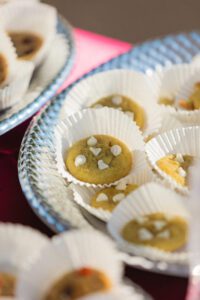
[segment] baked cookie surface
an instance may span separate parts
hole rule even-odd
[[[114,186],[107,188],[105,188],[101,190],[94,195],[91,200],[91,206],[95,208],[100,208],[112,212],[113,210],[119,203],[121,201],[130,193],[139,187],[135,184],[128,184],[123,188],[118,187],[120,186]]]
[[[176,216],[168,218],[162,213],[153,213],[155,214],[150,214],[131,221],[126,224],[122,230],[121,234],[124,239],[129,242],[134,244],[146,246],[150,246],[166,251],[174,251],[184,246],[187,240],[188,224],[183,218]]]
[[[44,298],[44,300],[61,300],[65,299],[69,300],[78,299],[81,297],[101,291],[109,290],[111,287],[110,281],[105,274],[97,270],[92,269],[88,268],[83,268],[76,271],[69,272],[71,273],[66,274],[55,283],[50,289]]]
[[[0,272],[0,297],[3,296],[9,296],[11,297],[15,295],[16,281],[16,277],[11,274],[4,272]]]
[[[105,135],[93,135],[95,136],[90,136],[77,142],[68,149],[65,160],[67,169],[76,179],[86,182],[96,184],[108,184],[116,181],[120,179],[129,174],[132,167],[132,155],[130,151],[124,143],[115,138],[111,136]]]
[[[188,182],[189,172],[189,168],[193,165],[194,161],[194,157],[190,155],[183,155],[179,153],[177,154],[171,154],[166,156],[162,158],[157,161],[157,164],[159,168],[171,177],[179,184],[183,186],[187,186]]]
[[[2,54],[0,54],[0,85],[4,83],[7,77],[8,71],[8,65],[6,60]]]
[[[34,33],[30,32],[9,32],[8,34],[12,41],[16,50],[17,56],[22,59],[29,60],[31,60],[36,54],[40,49],[42,46],[43,42],[42,38],[38,35]]]
[[[109,107],[121,110],[123,112],[129,116],[132,120],[136,122],[136,123],[140,129],[143,129],[145,125],[145,113],[143,108],[135,101],[125,96],[119,95],[112,95],[101,99],[94,103],[91,107],[96,108],[105,107]]]

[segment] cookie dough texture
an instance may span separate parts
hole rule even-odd
[[[110,289],[111,285],[110,280],[100,271],[87,268],[82,269],[77,271],[73,271],[65,275],[61,278],[57,280],[47,293],[43,300],[58,300],[67,299],[69,300],[78,299],[87,295]]]
[[[5,58],[1,53],[0,55],[0,86],[6,81],[8,73],[8,66],[7,62]]]
[[[189,99],[182,99],[179,101],[179,105],[182,109],[189,110],[193,110],[200,109],[200,82],[196,82],[198,83],[194,84],[193,90],[191,94],[188,98]]]
[[[112,212],[114,209],[119,203],[121,201],[130,193],[139,187],[135,184],[128,184],[123,191],[116,188],[116,186],[111,187],[102,189],[93,196],[91,200],[91,206],[95,208],[99,208]],[[101,202],[101,198],[104,198],[103,202],[102,200]],[[107,200],[105,200],[106,198],[107,196]]]
[[[183,246],[184,246],[187,241],[188,225],[186,221],[182,218],[178,216],[170,217],[171,218],[166,217],[163,213],[153,213],[155,214],[150,214],[140,218],[132,220],[125,225],[121,233],[123,238],[127,241],[134,244],[145,246],[151,246],[169,252],[177,250]]]
[[[0,297],[2,296],[6,297],[7,296],[11,297],[15,295],[16,281],[16,277],[11,274],[3,272],[0,272]]]
[[[187,186],[188,182],[189,173],[189,169],[192,165],[194,161],[194,159],[191,155],[171,154],[164,157],[157,161],[157,164],[160,169],[175,180],[177,183],[183,186]]]
[[[17,56],[22,59],[27,60],[31,60],[35,56],[42,46],[43,42],[42,38],[38,35],[34,33],[28,32],[10,32],[8,33],[13,43],[16,50]]]
[[[124,143],[115,138],[111,136],[103,135],[94,135],[94,136],[83,139],[75,143],[66,153],[66,159],[65,159],[67,170],[77,179],[81,181],[93,184],[108,184],[116,181],[120,179],[129,174],[132,167],[132,155],[130,151]],[[90,143],[93,140],[97,142]]]
[[[113,108],[118,109],[127,114],[134,121],[135,121],[138,126],[141,130],[145,127],[145,112],[143,108],[136,102],[137,100],[135,101],[125,96],[119,95],[112,95],[101,99],[94,103],[91,107],[96,108],[103,106],[101,107],[109,107]]]

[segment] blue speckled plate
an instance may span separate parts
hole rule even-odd
[[[59,59],[59,63],[56,67],[51,63],[52,57],[56,56],[56,45],[54,44],[50,50],[46,58],[44,63],[35,73],[27,94],[20,101],[20,102],[8,109],[0,113],[0,136],[20,124],[33,115],[51,98],[55,95],[58,89],[62,84],[65,80],[71,69],[73,64],[75,51],[75,46],[71,27],[69,23],[62,17],[58,17],[57,26],[57,36],[59,40],[59,45],[65,47],[63,57]],[[51,72],[48,76],[49,81],[44,79],[40,83],[41,76],[42,76],[49,71],[49,66],[51,64]],[[48,70],[46,73],[46,68]]]
[[[105,230],[104,224],[82,210],[72,200],[72,195],[68,185],[58,173],[55,162],[55,149],[53,132],[59,116],[62,106],[65,101],[65,96],[73,85],[58,96],[35,117],[29,127],[22,142],[18,166],[20,182],[24,193],[30,205],[38,216],[51,228],[56,232],[60,232],[68,229],[72,227],[95,226],[101,230]],[[200,33],[196,32],[185,34],[172,35],[159,39],[149,41],[135,47],[130,51],[106,63],[86,74],[83,78],[102,71],[117,68],[125,68],[138,70],[144,72],[150,72],[154,69],[159,69],[164,66],[184,62],[189,62],[200,50]],[[158,272],[183,276],[188,275],[188,266],[179,264],[169,264],[158,261],[153,261],[140,257],[132,256],[122,253],[123,260],[131,265]]]

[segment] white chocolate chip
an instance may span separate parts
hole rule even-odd
[[[112,199],[113,201],[114,202],[119,202],[125,198],[125,194],[123,193],[120,193],[116,194],[115,197],[114,195]]]
[[[176,156],[176,161],[180,162],[178,163],[183,163],[184,161],[183,155],[181,153],[177,153]]]
[[[134,118],[134,113],[130,111],[125,111],[124,113],[130,118],[133,120]]]
[[[122,98],[121,96],[117,95],[115,96],[113,96],[112,99],[112,103],[115,105],[120,105],[121,104],[123,99]]]
[[[142,216],[138,216],[136,219],[136,220],[139,224],[143,224],[147,221],[146,217]]]
[[[87,145],[90,146],[95,146],[97,143],[97,139],[95,137],[91,136],[87,141]]]
[[[96,156],[100,155],[98,154],[103,150],[101,148],[90,147],[89,150]]]
[[[92,107],[98,109],[103,107],[104,106],[100,104],[96,104],[96,105]]]
[[[78,155],[75,159],[75,166],[77,167],[82,165],[86,163],[86,157],[83,155]]]
[[[96,199],[97,202],[106,201],[108,201],[108,196],[104,193],[99,193]]]
[[[117,189],[115,190],[122,190],[122,191],[126,190],[127,184],[125,182],[121,181],[122,182],[119,182],[115,188]]]
[[[98,160],[98,167],[101,171],[102,170],[109,168],[109,164],[108,166],[103,160]]]
[[[117,156],[121,154],[122,150],[120,146],[118,145],[113,145],[111,148],[111,153],[115,156]]]
[[[178,174],[182,177],[186,177],[187,174],[185,170],[181,167],[178,169]]]
[[[164,230],[166,231],[160,232],[161,233],[157,234],[157,237],[165,239],[169,239],[170,238],[170,234],[169,230]]]
[[[154,221],[154,226],[156,229],[157,230],[161,230],[165,225],[166,227],[166,221],[159,220],[155,220],[157,221]]]
[[[115,105],[120,105],[122,103],[123,99],[120,95],[116,95],[112,97],[112,103]]]
[[[150,231],[145,228],[142,228],[138,230],[138,232],[140,240],[145,241],[145,240],[149,240],[153,239],[154,236],[153,235]]]

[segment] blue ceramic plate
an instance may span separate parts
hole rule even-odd
[[[60,58],[57,66],[52,64],[53,58],[59,50],[55,48],[57,47],[55,42],[52,46],[44,62],[38,69],[34,74],[31,84],[27,93],[20,102],[8,109],[0,113],[0,136],[20,124],[33,115],[51,98],[55,95],[58,89],[62,84],[65,80],[71,69],[73,64],[75,51],[75,46],[71,27],[69,23],[62,17],[58,17],[57,26],[57,32],[56,41],[63,50],[63,55],[61,58],[59,52],[58,54]],[[48,74],[48,78],[44,78],[44,73]]]
[[[73,85],[58,96],[35,117],[30,125],[22,142],[18,166],[20,182],[24,193],[30,205],[37,215],[51,228],[58,233],[73,227],[94,226],[101,230],[105,230],[104,224],[82,210],[73,202],[71,193],[68,185],[58,173],[55,162],[54,128],[57,123],[60,111],[65,101],[65,97]],[[172,35],[159,39],[149,41],[135,47],[130,51],[106,63],[86,74],[83,78],[99,72],[116,68],[122,68],[138,70],[144,72],[150,72],[154,69],[159,69],[165,66],[185,62],[189,62],[200,50],[200,33],[196,32],[185,34]],[[157,261],[153,261],[140,257],[130,256],[122,252],[123,260],[131,265],[141,267],[149,270],[182,276],[186,276],[188,272],[188,266],[179,264],[168,264]]]

